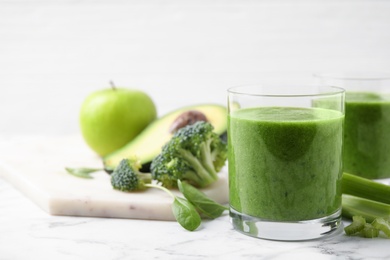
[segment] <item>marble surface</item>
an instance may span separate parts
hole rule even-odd
[[[107,87],[110,79],[120,86],[139,88],[150,94],[157,106],[160,115],[180,106],[207,102],[226,103],[226,89],[230,86],[250,83],[275,82],[298,84],[312,82],[312,72],[355,70],[360,71],[387,71],[390,67],[390,2],[383,0],[265,0],[130,0],[0,0],[0,134],[4,139],[9,135],[53,135],[74,134],[78,132],[78,110],[85,96],[95,90]],[[213,221],[205,221],[200,229],[194,232],[186,232],[176,222],[53,216],[47,214],[8,183],[0,178],[0,259],[180,259],[344,259],[348,260],[373,259],[390,259],[389,240],[346,237],[342,233],[330,239],[305,242],[276,242],[251,238],[233,231],[227,215]]]
[[[303,242],[275,242],[248,237],[233,230],[227,215],[211,221],[204,221],[200,228],[193,232],[184,231],[176,222],[96,218],[52,216],[48,215],[6,182],[0,179],[0,260],[21,259],[147,259],[253,259],[357,259],[390,259],[389,239],[366,239],[354,237],[347,237],[341,233],[328,239]]]
[[[0,177],[10,183],[41,208],[52,215],[98,217],[167,220],[175,220],[171,209],[172,197],[159,189],[148,189],[142,192],[125,193],[113,189],[110,180],[110,176],[103,170],[94,173],[92,179],[77,178],[67,173],[65,167],[77,168],[82,167],[102,169],[102,159],[91,150],[84,141],[81,134],[58,137],[34,136],[15,136],[4,139],[0,138]],[[222,204],[228,203],[228,186],[227,169],[223,169],[219,174],[219,178],[216,182],[202,190],[207,196]],[[172,190],[173,194],[179,195],[178,190]],[[19,159],[23,157],[23,164]]]

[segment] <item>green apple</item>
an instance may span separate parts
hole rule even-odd
[[[157,114],[155,105],[151,98],[141,90],[134,89],[118,88],[113,87],[110,89],[106,89],[97,91],[88,96],[84,101],[80,109],[79,121],[82,135],[89,147],[102,157],[122,147],[133,139],[150,123],[155,119]]]

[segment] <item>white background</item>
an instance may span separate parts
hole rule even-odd
[[[231,86],[249,83],[274,82],[286,82],[294,85],[311,81],[311,73],[322,71],[390,71],[390,1],[382,0],[232,0],[193,0],[189,1],[171,0],[132,0],[95,1],[89,0],[36,1],[0,0],[0,134],[11,134],[28,133],[49,135],[78,133],[78,114],[81,103],[88,94],[96,90],[108,87],[109,80],[113,80],[118,86],[139,88],[148,93],[156,103],[159,115],[184,105],[209,102],[226,104],[226,89]]]

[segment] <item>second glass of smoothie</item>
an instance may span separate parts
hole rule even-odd
[[[390,75],[373,73],[355,73],[334,73],[318,74],[314,75],[319,79],[320,84],[325,84],[344,88],[346,90],[345,119],[344,154],[343,160],[344,166],[344,171],[352,174],[371,179],[383,179],[390,178]]]
[[[304,86],[289,87],[275,86],[242,86],[228,89],[228,133],[229,155],[228,159],[230,200],[230,216],[235,229],[250,236],[274,240],[303,240],[319,238],[330,234],[337,230],[340,224],[341,204],[342,151],[344,110],[344,90],[339,88]]]

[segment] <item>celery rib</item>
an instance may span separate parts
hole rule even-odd
[[[342,193],[351,195],[371,200],[384,203],[390,204],[390,186],[380,183],[364,178],[354,175],[347,173],[343,173],[342,180]]]
[[[342,194],[342,212],[343,216],[351,219],[354,216],[361,216],[365,218],[369,223],[380,217],[387,219],[390,217],[390,204],[388,204],[359,197],[345,194]]]

